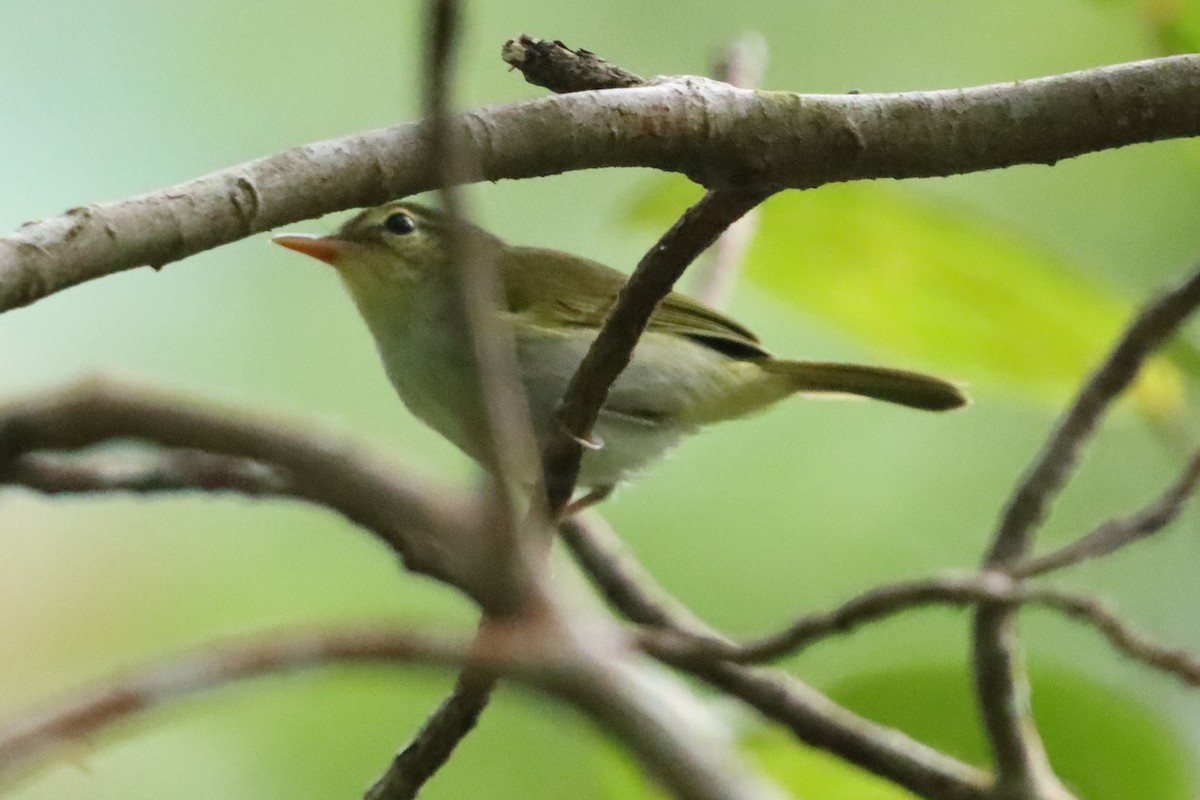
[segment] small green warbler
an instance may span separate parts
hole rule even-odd
[[[705,425],[754,413],[793,393],[835,393],[864,396],[926,410],[950,410],[966,404],[966,397],[954,384],[933,376],[883,367],[775,359],[749,330],[721,313],[674,292],[658,306],[627,367],[614,384],[593,433],[600,446],[584,454],[578,484],[597,498]],[[335,266],[373,335],[387,375],[404,403],[416,416],[477,460],[480,448],[471,432],[482,430],[483,408],[449,247],[450,225],[441,213],[411,202],[393,202],[363,211],[331,236],[275,235],[274,242]],[[626,278],[623,274],[599,263],[560,251],[510,245],[479,227],[465,225],[457,230],[493,252],[505,292],[499,314],[511,330],[536,437],[545,442],[566,386],[604,320]]]

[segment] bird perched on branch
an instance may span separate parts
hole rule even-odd
[[[331,264],[339,273],[375,339],[386,373],[405,404],[414,414],[473,458],[482,459],[479,431],[485,430],[483,400],[452,256],[451,236],[471,236],[473,247],[493,257],[504,289],[499,315],[514,336],[519,372],[537,439],[542,443],[554,430],[557,408],[568,382],[598,332],[626,279],[622,273],[596,262],[564,252],[511,245],[477,226],[452,222],[441,213],[411,202],[392,202],[360,212],[332,236],[277,234],[274,242]],[[627,366],[613,385],[593,432],[597,447],[584,453],[578,481],[596,499],[705,425],[751,414],[795,393],[856,395],[931,411],[951,410],[967,403],[959,387],[938,377],[897,369],[851,364],[777,359],[766,351],[752,332],[726,315],[674,292],[657,307]]]

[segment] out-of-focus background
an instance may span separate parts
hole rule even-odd
[[[741,635],[768,631],[876,583],[976,564],[1006,494],[1078,381],[1135,304],[1200,256],[1200,147],[1171,141],[1040,166],[942,180],[833,187],[774,201],[730,309],[781,355],[875,361],[940,371],[968,382],[976,399],[969,410],[941,417],[864,403],[798,402],[707,432],[605,506],[605,514],[654,573],[712,623]],[[301,143],[413,119],[419,102],[420,3],[179,0],[3,1],[0,12],[0,231],[71,206],[143,192]],[[72,687],[215,638],[296,623],[392,618],[470,629],[473,610],[450,590],[399,572],[383,548],[333,515],[282,503],[203,498],[50,500],[7,489],[0,497],[0,714],[12,716]],[[500,43],[521,31],[590,49],[641,74],[706,73],[711,56],[742,29],[762,32],[771,53],[764,88],[825,92],[931,89],[1004,82],[1154,56],[1194,41],[1196,12],[1190,2],[750,0],[740,3],[611,0],[602,4],[468,2],[459,104],[499,103],[540,94],[499,61]],[[365,331],[330,271],[255,237],[156,271],[140,269],[78,287],[0,317],[0,397],[57,385],[96,371],[113,372],[354,432],[398,453],[417,471],[470,487],[473,467],[405,413],[385,381]],[[7,789],[17,798],[355,797],[453,683],[450,674],[359,668],[241,684],[163,708],[71,750]],[[1021,618],[1039,712],[1055,764],[1086,798],[1188,798],[1200,787],[1200,695],[1116,657],[1092,633],[1040,612]],[[819,647],[787,665],[853,707],[983,764],[984,751],[969,701],[965,613],[924,610]],[[476,732],[427,790],[427,798],[607,798],[637,793],[615,755],[585,721],[546,700],[504,689]],[[482,222],[512,241],[560,247],[628,269],[687,198],[687,190],[648,171],[612,170],[476,187],[470,199]],[[1186,348],[1161,361],[1107,426],[1045,531],[1048,548],[1154,496],[1183,463],[1195,358]],[[1062,583],[1096,590],[1156,635],[1200,649],[1197,515],[1189,512],[1169,534],[1061,576]],[[749,716],[735,718],[750,752],[792,789],[812,797],[902,797],[791,743]],[[329,232],[337,218],[294,227]]]

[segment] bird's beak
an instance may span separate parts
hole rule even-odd
[[[354,247],[353,243],[331,236],[320,236],[309,234],[279,234],[272,237],[273,242],[287,248],[318,259],[334,266]]]

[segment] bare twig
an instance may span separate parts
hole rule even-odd
[[[1079,453],[1116,397],[1131,383],[1146,358],[1178,328],[1200,303],[1200,272],[1148,304],[1134,319],[1103,364],[1090,377],[1036,459],[1017,485],[1005,508],[985,560],[985,570],[1017,569],[1032,547],[1033,536],[1075,466]],[[1002,798],[1069,797],[1052,772],[1029,709],[1027,685],[1016,642],[1013,608],[1001,605],[983,605],[977,613],[974,626],[973,662],[976,690],[984,725],[996,762],[997,790]]]
[[[1026,600],[1058,611],[1090,625],[1100,632],[1118,652],[1145,665],[1168,674],[1191,686],[1200,686],[1200,658],[1183,649],[1167,645],[1136,629],[1121,619],[1104,603],[1097,599],[1065,592],[1046,590],[1031,590]]]
[[[1009,573],[1021,577],[1037,576],[1084,561],[1105,556],[1127,545],[1158,532],[1175,520],[1182,512],[1200,482],[1200,451],[1190,459],[1178,479],[1155,501],[1128,517],[1106,521],[1086,535],[1051,553],[1028,559],[1009,569]]]
[[[608,659],[591,661],[582,678],[574,685],[572,699],[636,754],[665,788],[681,800],[726,798],[730,800],[786,800],[786,793],[759,775],[748,771],[733,755],[728,741],[695,724],[696,718],[686,716],[690,709],[678,707],[671,691],[663,691],[661,676],[635,664]]]
[[[665,641],[653,643],[651,654],[663,661],[696,676],[753,707],[765,717],[786,727],[801,741],[834,754],[843,759],[891,781],[917,795],[932,800],[990,800],[986,789],[990,781],[986,773],[943,754],[895,729],[888,728],[854,714],[785,672],[730,664],[718,661],[694,661],[686,651],[676,654]]]
[[[397,754],[385,772],[364,795],[364,800],[406,800],[416,797],[422,787],[446,762],[459,742],[474,728],[481,713],[488,703],[496,683],[494,675],[467,669],[460,674],[453,691],[426,721],[412,741]]]
[[[465,203],[455,186],[470,180],[477,172],[457,130],[450,125],[451,93],[460,10],[456,0],[431,0],[427,5],[424,117],[429,130],[430,155],[443,209],[451,224],[450,259],[456,268],[464,322],[483,411],[480,427],[472,434],[483,455],[483,465],[492,481],[482,539],[487,541],[498,574],[523,574],[517,502],[522,478],[536,474],[536,454],[525,395],[517,379],[517,362],[512,335],[501,323],[497,313],[503,294],[494,250],[482,246],[465,222]],[[450,757],[460,741],[472,731],[496,684],[494,676],[467,669],[461,674],[451,695],[431,714],[415,737],[397,754],[385,772],[366,793],[367,800],[411,800]]]
[[[819,639],[925,604],[975,605],[984,602],[1039,605],[1068,615],[1096,628],[1118,652],[1193,685],[1200,677],[1200,659],[1185,651],[1167,646],[1132,628],[1096,599],[1061,591],[1023,586],[1004,574],[953,575],[877,587],[828,612],[807,615],[780,634],[740,647],[697,620],[625,552],[614,535],[594,520],[575,517],[559,527],[576,558],[608,601],[630,619],[658,629],[637,634],[648,653],[707,681],[756,708],[768,718],[785,725],[807,744],[827,749],[920,795],[937,798],[985,798],[988,777],[892,730],[855,716],[787,674],[737,665],[793,653]]]
[[[35,454],[20,457],[6,467],[0,465],[0,481],[52,494],[124,491],[142,493],[189,491],[229,491],[251,496],[273,496],[307,498],[299,495],[293,483],[278,472],[256,461],[195,451],[170,451],[123,459],[108,455],[87,457]],[[411,743],[397,755],[390,768],[365,796],[370,800],[391,800],[414,797],[423,783],[447,760],[455,744],[472,726],[488,700],[495,678],[489,674],[469,671],[461,675],[453,693],[434,713]]]
[[[781,633],[743,644],[675,628],[639,631],[637,640],[650,652],[669,652],[673,662],[698,664],[715,660],[738,664],[755,664],[797,654],[809,646],[834,635],[849,633],[866,624],[880,621],[915,608],[936,605],[973,606],[989,602],[1009,606],[1035,606],[1055,611],[1095,628],[1116,651],[1147,666],[1169,674],[1190,685],[1200,685],[1200,658],[1185,650],[1163,644],[1124,621],[1100,599],[1062,590],[1031,586],[1001,573],[976,573],[912,580],[874,587],[831,610],[804,615]]]
[[[987,558],[988,567],[1006,568],[1017,563],[1029,550],[1034,532],[1075,466],[1079,453],[1116,397],[1129,386],[1148,356],[1171,336],[1200,303],[1200,276],[1200,271],[1146,305],[1131,323],[1104,362],[1089,379],[1057,426],[1033,465],[1026,471],[1005,508]]]
[[[576,484],[584,442],[588,441],[611,385],[626,365],[653,311],[692,261],[706,249],[731,225],[770,194],[769,190],[712,190],[678,220],[645,255],[617,299],[603,327],[567,387],[559,412],[562,434],[544,444],[542,456],[547,503],[552,515],[557,517],[569,501]],[[586,50],[574,51],[559,42],[548,44],[526,36],[507,42],[502,55],[513,67],[522,71],[528,81],[562,93],[610,87],[613,76],[612,65]],[[616,85],[626,87],[642,85],[642,78],[622,70]]]
[[[559,526],[560,535],[583,570],[597,586],[610,605],[630,620],[643,625],[683,632],[707,639],[731,643],[721,634],[694,615],[689,608],[660,587],[651,574],[646,571],[607,523],[596,514],[582,514],[562,521]]]
[[[763,663],[800,652],[807,647],[832,635],[848,633],[867,623],[878,621],[921,606],[950,604],[974,605],[987,600],[1012,604],[1029,602],[1036,591],[1026,588],[1007,576],[999,573],[983,574],[958,574],[886,584],[869,589],[831,610],[804,615],[783,631],[760,639],[740,644],[713,642],[698,642],[697,654],[743,664]]]
[[[562,428],[561,436],[551,437],[543,449],[543,464],[549,506],[556,514],[565,506],[574,490],[583,451],[582,443],[588,439],[613,382],[629,362],[633,350],[655,308],[689,264],[702,252],[733,222],[764,199],[770,193],[758,190],[709,192],[677,221],[646,254],[629,280],[623,287],[603,326],[568,385],[558,413]]]
[[[558,413],[562,431],[543,445],[542,461],[547,504],[553,517],[559,516],[574,492],[584,448],[613,382],[629,362],[633,350],[656,306],[673,286],[687,266],[737,220],[771,193],[759,190],[713,190],[687,211],[643,258],[610,311],[604,325],[567,387]],[[506,43],[501,56],[532,83],[560,92],[643,85],[642,78],[614,67],[586,50],[574,51],[559,42],[549,43],[524,36]]]
[[[750,91],[691,77],[617,91],[574,93],[479,109],[456,116],[452,125],[468,140],[482,180],[529,177],[607,166],[643,166],[686,173],[705,186],[760,184],[807,188],[831,181],[949,175],[1026,163],[1047,163],[1127,144],[1200,134],[1200,56],[1189,55],[1096,69],[1042,79],[947,91],[825,96]],[[31,223],[0,241],[0,311],[27,304],[71,285],[142,265],[158,266],[278,226],[435,188],[428,127],[409,124],[307,145],[204,176],[176,186],[116,202],[91,205]]]
[[[697,648],[730,646],[727,640],[699,621],[651,577],[619,543],[612,531],[590,519],[575,518],[564,522],[561,529],[577,560],[610,604],[631,619],[679,634],[675,636],[646,635],[643,643],[650,655],[698,676],[757,709],[764,716],[788,727],[801,741],[827,750],[914,792],[938,800],[983,800],[986,776],[971,767],[951,759],[893,729],[889,729],[853,714],[799,681],[782,673],[720,662],[710,657],[697,657]]]
[[[465,223],[465,201],[455,186],[477,178],[476,158],[458,129],[451,125],[451,88],[460,10],[456,0],[431,0],[428,5],[426,77],[424,96],[425,122],[430,132],[430,156],[442,205],[453,229],[450,237],[451,259],[457,268],[465,321],[483,405],[483,428],[475,436],[483,444],[484,466],[502,489],[494,494],[495,527],[507,541],[498,543],[505,552],[496,553],[501,559],[518,555],[514,537],[519,522],[515,502],[522,484],[537,475],[537,452],[524,391],[517,379],[518,370],[514,339],[497,314],[504,295],[493,248],[484,246]]]

